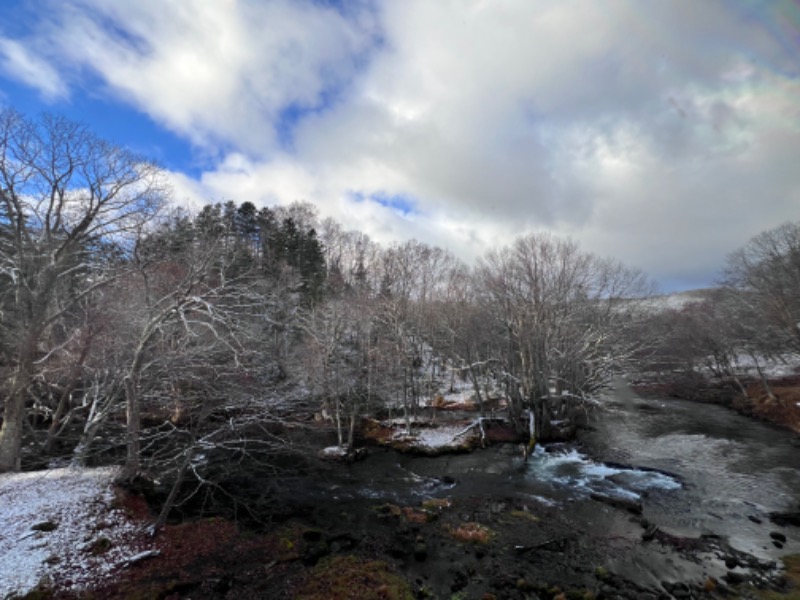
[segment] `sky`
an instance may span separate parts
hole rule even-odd
[[[86,123],[99,135],[155,159],[171,174],[174,201],[193,208],[227,199],[266,206],[309,200],[349,229],[360,229],[382,244],[413,238],[449,249],[467,262],[526,233],[546,231],[576,240],[582,248],[645,270],[668,292],[714,285],[728,255],[760,232],[800,218],[800,4],[795,0],[674,0],[667,2],[620,0],[108,0],[4,0],[0,5],[0,103],[32,116],[52,111]]]

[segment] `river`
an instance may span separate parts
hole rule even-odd
[[[800,448],[795,434],[743,416],[721,406],[671,399],[643,399],[636,395],[623,380],[617,379],[613,391],[604,398],[604,412],[596,422],[597,430],[583,438],[599,459],[657,468],[677,474],[684,486],[676,493],[651,495],[644,504],[647,517],[661,525],[685,534],[714,533],[728,537],[733,546],[758,556],[773,557],[800,550],[799,542],[790,538],[785,548],[777,549],[769,540],[768,533],[775,529],[766,516],[768,512],[796,509],[800,500]],[[757,524],[750,517],[763,522]]]
[[[657,588],[666,580],[700,583],[710,576],[721,578],[729,569],[722,554],[710,551],[700,558],[684,556],[658,543],[642,543],[642,519],[592,499],[592,493],[642,503],[644,520],[671,535],[679,537],[719,536],[732,547],[767,562],[800,550],[800,539],[792,527],[782,528],[769,521],[769,512],[796,510],[800,496],[800,458],[796,435],[747,418],[720,406],[669,399],[644,399],[634,393],[623,378],[618,378],[594,415],[591,430],[582,434],[578,443],[541,448],[525,463],[514,445],[500,445],[466,454],[422,458],[380,449],[361,462],[333,469],[311,481],[301,478],[283,488],[295,501],[302,497],[319,506],[321,502],[341,507],[387,502],[414,506],[426,498],[483,499],[484,505],[501,512],[505,506],[520,506],[532,512],[545,511],[558,526],[547,534],[579,539],[581,547],[594,549],[595,554],[577,554],[572,567],[583,561],[598,561],[638,585]],[[780,530],[788,539],[782,549],[773,544],[770,533]]]

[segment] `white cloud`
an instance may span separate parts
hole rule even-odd
[[[55,15],[46,28],[51,53],[72,68],[84,68],[98,75],[110,94],[148,114],[159,123],[199,145],[238,148],[253,154],[263,154],[275,148],[276,136],[275,124],[282,110],[291,105],[311,110],[324,103],[323,93],[347,82],[356,69],[355,58],[370,39],[369,27],[357,27],[332,9],[322,8],[306,0],[277,0],[270,2],[163,2],[156,0],[111,3],[100,0],[72,0],[52,5]]]
[[[576,0],[541,1],[381,0],[346,4],[346,13],[310,0],[109,3],[98,0],[75,0],[53,4],[53,18],[36,39],[30,61],[52,61],[77,77],[83,69],[98,75],[107,91],[220,158],[197,182],[176,173],[178,193],[209,201],[229,199],[267,204],[306,200],[317,203],[322,211],[383,241],[411,236],[449,247],[469,258],[526,230],[547,229],[572,236],[591,249],[641,266],[667,282],[708,280],[729,252],[759,231],[798,216],[800,181],[795,164],[800,145],[799,65],[797,41],[779,34],[787,16],[777,4],[742,14],[728,2],[643,4],[631,1],[606,4]],[[403,197],[415,205],[408,215],[367,199],[373,194]]]
[[[32,53],[17,41],[0,36],[0,70],[12,78],[16,79],[38,90],[46,101],[50,102],[68,97],[68,88],[57,72],[48,62],[37,55]]]

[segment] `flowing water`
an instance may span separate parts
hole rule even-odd
[[[790,539],[786,548],[779,550],[770,543],[768,533],[776,528],[769,523],[767,512],[796,510],[800,499],[800,452],[796,435],[742,416],[720,406],[669,399],[641,399],[621,380],[617,380],[614,392],[606,397],[604,414],[597,420],[597,430],[585,439],[600,459],[656,468],[676,474],[682,484],[682,489],[665,494],[650,494],[644,504],[645,514],[658,524],[685,535],[712,533],[726,536],[735,547],[758,556],[767,557],[800,551],[800,544]],[[750,517],[763,522],[756,524]]]
[[[297,492],[341,502],[360,500],[414,504],[427,497],[483,497],[521,501],[534,510],[537,505],[563,508],[579,535],[590,540],[621,539],[618,563],[610,565],[646,583],[657,584],[661,577],[683,578],[694,566],[688,562],[676,563],[674,556],[654,545],[640,544],[641,528],[631,525],[630,514],[589,499],[593,493],[642,503],[645,518],[669,534],[696,538],[702,534],[719,535],[737,549],[767,560],[800,551],[800,543],[791,528],[782,530],[790,538],[782,550],[773,545],[769,533],[781,529],[769,521],[768,512],[796,510],[800,497],[800,453],[796,435],[750,419],[719,406],[668,399],[642,399],[633,392],[621,378],[606,396],[593,422],[594,430],[583,435],[580,444],[542,447],[525,463],[515,445],[501,445],[467,454],[427,458],[400,454],[393,451],[377,451],[365,460],[333,471],[310,486],[308,481],[298,482]],[[724,564],[705,565],[692,574],[700,580],[708,574],[724,575]]]

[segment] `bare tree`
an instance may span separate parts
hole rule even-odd
[[[747,310],[761,321],[760,329],[766,333],[765,327],[771,328],[769,345],[773,353],[791,349],[800,353],[800,222],[784,224],[755,236],[746,245],[729,256],[724,274],[723,283],[729,288],[738,292],[736,298],[740,305],[740,312]]]
[[[576,243],[544,235],[530,235],[518,239],[509,247],[489,252],[478,264],[474,279],[485,310],[505,337],[505,355],[503,359],[512,419],[518,419],[523,408],[531,410],[536,437],[547,436],[554,410],[562,411],[569,399],[583,400],[605,385],[610,370],[633,354],[633,349],[622,333],[634,314],[635,298],[650,292],[651,288],[646,278],[638,271],[626,268],[614,261],[600,259],[579,249]]]
[[[10,109],[0,111],[0,227],[3,231],[0,249],[0,278],[2,282],[4,326],[13,331],[9,352],[9,367],[4,378],[5,397],[2,429],[0,433],[0,472],[19,469],[22,433],[30,387],[43,359],[52,350],[41,345],[50,327],[80,301],[118,276],[118,257],[130,252],[135,236],[160,207],[167,191],[159,169],[144,159],[96,137],[83,126],[59,117],[49,116],[33,121]]]
[[[352,449],[358,419],[366,408],[371,391],[372,362],[373,356],[371,351],[372,319],[369,303],[359,301],[355,298],[333,299],[306,312],[301,319],[301,325],[306,335],[305,365],[307,378],[322,399],[322,414],[332,418],[336,427],[339,447]]]

